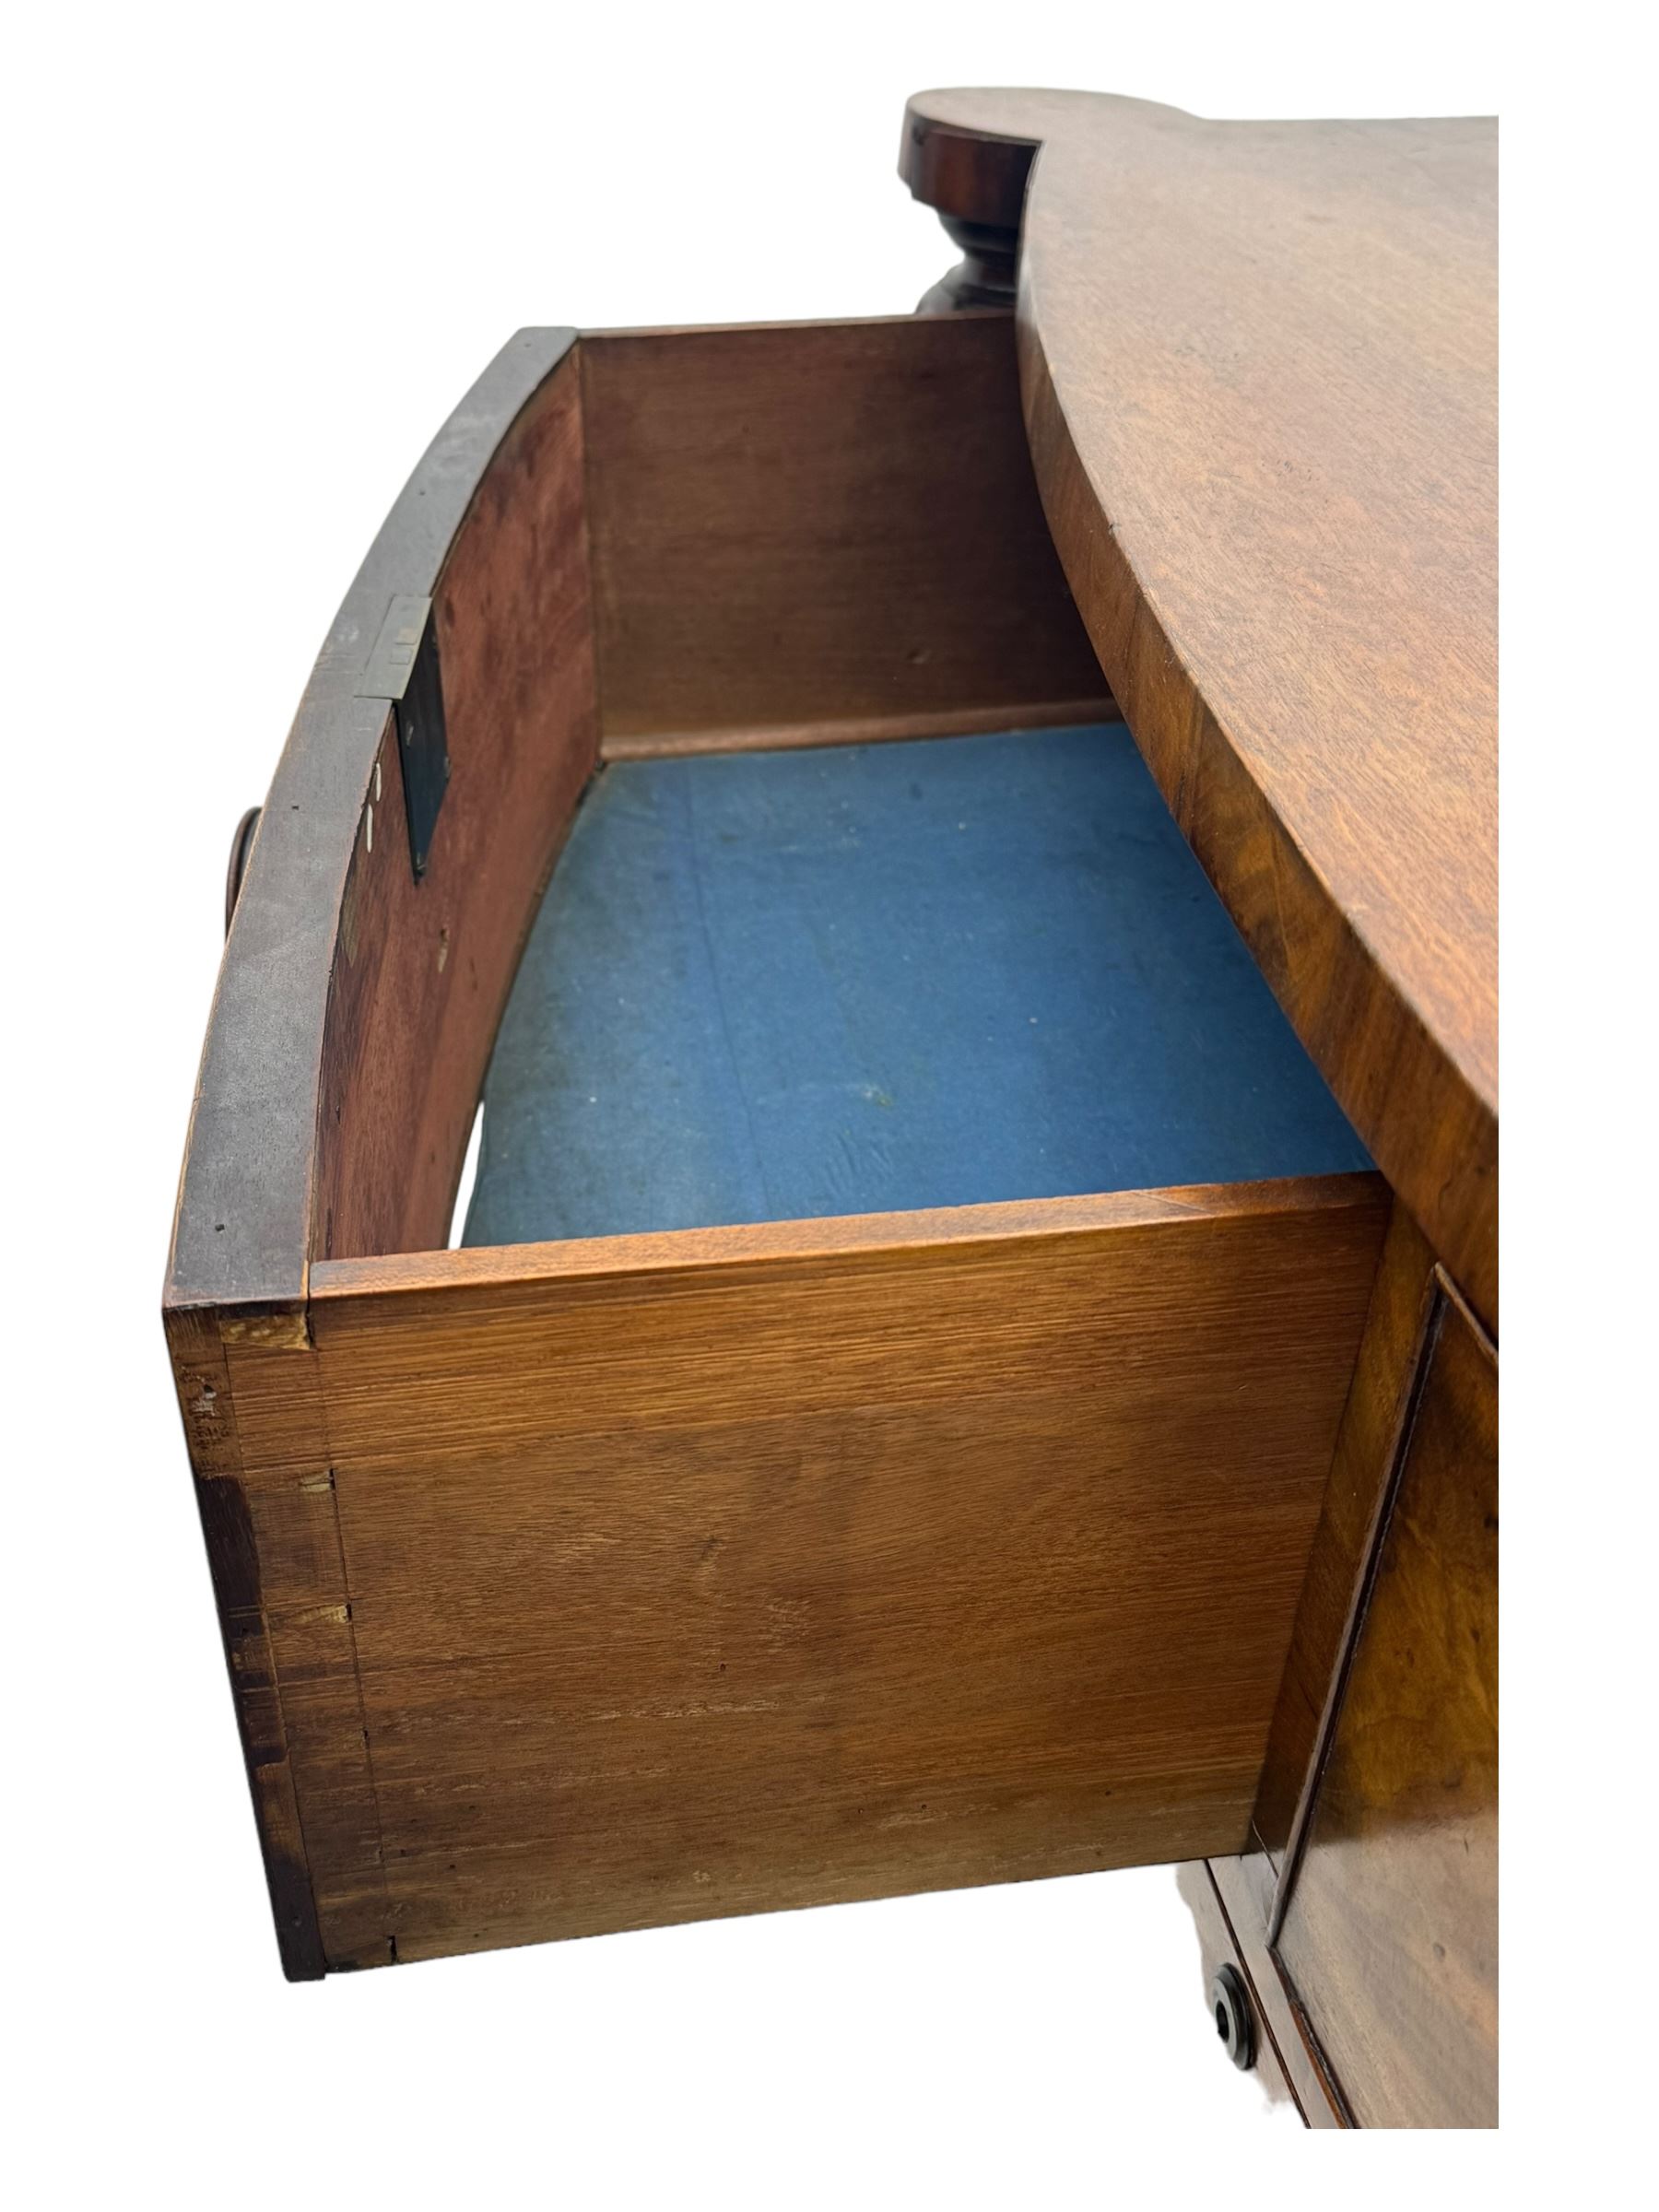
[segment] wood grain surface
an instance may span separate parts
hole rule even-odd
[[[598,750],[825,741],[1100,714],[1100,669],[1047,538],[1022,441],[1008,318],[601,337],[522,333],[438,440],[372,550],[320,659],[254,841],[205,1056],[169,1278],[167,1323],[286,1968],[292,1975],[591,1930],[1241,1849],[1387,1213],[1377,1178],[1203,1190],[448,1254],[438,1244],[498,1006],[571,803]],[[423,882],[407,876],[393,725],[354,688],[392,592],[435,593],[454,773]]]
[[[310,1354],[323,1398],[397,1958],[742,1912],[1202,1854],[1242,1845],[1295,1605],[1386,1215],[1378,1180],[1363,1177],[317,1265]],[[276,1359],[239,1382],[238,1421],[283,1428],[287,1395]]]
[[[426,871],[418,880],[409,866],[395,731],[384,737],[345,891],[324,1031],[312,1248],[316,1256],[429,1249],[446,1244],[456,1183],[498,1022],[538,899],[582,788],[597,764],[597,713],[584,516],[580,394],[576,358],[568,355],[547,378],[507,433],[448,552],[435,594],[451,772]]]
[[[1364,1571],[1388,1494],[1436,1295],[1433,1259],[1409,1215],[1395,1205],[1374,1286],[1370,1312],[1342,1421],[1276,1711],[1254,1815],[1255,1838],[1275,1870],[1280,1869],[1307,1783],[1343,1652],[1352,1633],[1364,1586]]]
[[[1255,1850],[1209,1862],[1207,1871],[1250,1987],[1273,2041],[1275,2052],[1302,2117],[1311,2129],[1345,2129],[1354,2124],[1309,2022],[1269,1946],[1266,1934],[1271,1910],[1275,1872],[1264,1853]]]
[[[230,929],[195,1088],[164,1299],[171,1309],[237,1302],[248,1321],[263,1309],[272,1333],[302,1340],[306,1273],[311,1253],[324,1031],[347,887],[387,729],[386,702],[354,695],[394,594],[430,595],[480,482],[512,426],[574,343],[574,331],[523,331],[508,343],[441,429],[400,495],[340,606],[296,715],[260,819]]]
[[[1092,720],[1114,712],[1045,531],[1021,431],[1010,317],[974,316],[591,337],[565,331],[519,333],[438,436],[370,550],[318,660],[261,817],[229,939],[197,1085],[167,1281],[171,1306],[235,1302],[276,1336],[298,1331],[312,1255],[441,1243],[497,1014],[571,806],[594,758],[597,716],[613,750],[788,744]],[[427,876],[418,885],[398,876],[400,791],[385,703],[354,694],[392,594],[435,595],[453,771]]]
[[[935,735],[1104,719],[1113,714],[1098,663],[1066,587],[1038,500],[1021,420],[1012,319],[1004,313],[583,336],[581,348],[605,755]]]
[[[170,1358],[190,1454],[232,1695],[283,1970],[289,1979],[315,1979],[325,1973],[327,1962],[300,1810],[296,1769],[285,1720],[261,1568],[260,1545],[249,1504],[225,1345],[214,1312],[176,1306],[164,1314]],[[328,1589],[338,1548],[333,1542],[332,1501],[324,1512],[315,1494],[295,1490],[292,1517],[304,1530],[284,1532],[285,1551],[300,1542],[310,1554],[300,1573],[307,1594]]]
[[[977,159],[992,196],[1007,191],[1010,141],[1041,141],[1024,196],[1018,317],[1024,404],[1036,474],[1055,544],[1107,677],[1172,808],[1309,1048],[1382,1168],[1489,1326],[1497,1324],[1497,1045],[1495,125],[1483,122],[1213,124],[1148,103],[1078,94],[943,92],[913,99],[906,132],[949,147],[933,171],[932,195],[965,202]]]
[[[1498,2119],[1498,1587],[1497,1369],[1491,1347],[1442,1278],[1398,1476],[1303,1823],[1292,1842],[1275,1910],[1277,1956],[1359,2123],[1374,2126],[1494,2127]]]

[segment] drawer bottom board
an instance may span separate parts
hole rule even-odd
[[[1112,725],[612,763],[589,788],[539,913],[502,1023],[487,1084],[480,1160],[465,1241],[483,1245],[1352,1171],[1370,1163],[1190,852],[1125,728]]]

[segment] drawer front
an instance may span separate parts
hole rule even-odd
[[[1288,1871],[1277,1947],[1279,1960],[1357,2123],[1381,2126],[1496,2125],[1498,1898],[1497,1577],[1498,1566],[1497,1368],[1491,1347],[1452,1293],[1436,1299],[1394,1491],[1373,1554],[1370,1594],[1359,1619],[1299,1855]]]

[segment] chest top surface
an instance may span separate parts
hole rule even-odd
[[[977,222],[1022,222],[1018,306],[1027,423],[1048,520],[1104,668],[1177,815],[1344,1106],[1489,1321],[1495,1316],[1498,984],[1496,664],[1496,124],[1484,120],[1213,123],[1147,102],[1074,92],[933,92],[911,101],[900,169],[920,198]]]

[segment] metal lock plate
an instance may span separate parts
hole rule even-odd
[[[425,872],[450,773],[442,687],[431,598],[399,594],[393,600],[355,693],[359,697],[387,700],[394,708],[412,866],[417,879]]]

